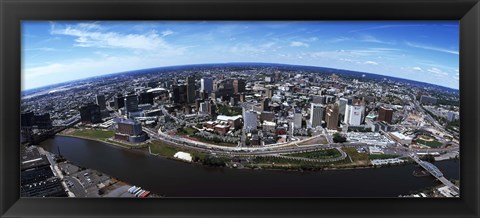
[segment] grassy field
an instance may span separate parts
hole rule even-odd
[[[184,128],[178,131],[177,133],[181,135],[192,135],[196,133],[197,132],[199,131],[195,129],[190,127],[186,127],[188,128]]]
[[[358,165],[368,165],[368,154],[366,153],[358,153],[356,149],[354,148],[342,148],[342,150],[346,152],[348,156],[352,159],[353,164]]]
[[[322,150],[310,152],[299,153],[291,154],[286,155],[288,156],[301,157],[313,159],[325,159],[336,158],[341,156],[341,154],[338,150],[334,149],[329,149],[327,150]]]
[[[434,139],[433,141],[427,141],[420,139],[416,138],[418,139],[413,140],[416,142],[414,143],[426,145],[432,148],[438,148],[442,146],[443,144],[440,142]]]
[[[72,133],[71,134],[71,135],[81,137],[92,139],[103,140],[105,140],[114,136],[114,132],[112,131],[96,130],[90,129],[87,129],[83,130],[77,130]]]
[[[151,153],[165,157],[173,158],[174,154],[180,151],[186,152],[191,154],[193,157],[197,157],[200,159],[204,159],[207,155],[207,154],[197,151],[191,149],[187,149],[181,148],[171,145],[158,141],[153,141],[148,143],[149,144]]]
[[[219,114],[228,116],[232,116],[241,115],[242,113],[242,108],[240,107],[230,107],[225,105],[219,104],[217,104],[217,107]]]
[[[372,154],[368,155],[368,157],[370,160],[377,159],[387,159],[394,158],[398,157],[398,155],[386,154]]]

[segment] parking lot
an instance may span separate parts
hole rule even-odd
[[[88,169],[80,168],[76,166],[69,163],[64,162],[59,164],[59,166],[64,176],[65,183],[67,184],[68,189],[74,193],[76,197],[100,197],[98,190],[109,183],[110,177],[92,169]]]

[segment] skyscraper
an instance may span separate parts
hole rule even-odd
[[[302,127],[302,114],[300,113],[296,113],[298,112],[294,113],[294,128],[296,128],[297,129]]]
[[[311,103],[311,110],[310,119],[311,127],[314,128],[321,126],[323,118],[324,109],[325,107],[321,104],[319,104]]]
[[[234,94],[236,94],[240,93],[245,92],[245,80],[241,79],[235,79],[233,82]]]
[[[186,78],[187,84],[187,103],[194,103],[196,98],[195,93],[196,88],[195,85],[195,80],[193,76],[189,76]]]
[[[209,77],[205,77],[207,78],[202,78],[201,81],[201,87],[200,91],[203,92],[211,93],[213,90],[213,78]]]
[[[346,108],[346,114],[344,120],[344,122],[350,125],[355,126],[361,125],[365,107],[362,105],[347,105]]]
[[[105,96],[100,94],[101,95],[96,95],[96,104],[99,105],[100,109],[100,110],[104,110],[106,109],[106,105]]]
[[[326,119],[327,129],[329,129],[336,130],[338,126],[339,114],[339,104],[337,103],[333,104],[332,104],[327,107],[326,115]]]
[[[268,98],[272,98],[273,94],[273,92],[272,88],[267,88],[266,91],[266,97]]]
[[[83,123],[91,123],[93,124],[102,122],[101,117],[100,107],[98,105],[91,103],[90,103],[79,108],[80,116],[82,124]]]
[[[378,116],[377,120],[380,121],[384,121],[390,124],[391,124],[393,115],[393,110],[389,108],[384,108],[386,107],[381,106],[378,111]]]
[[[114,98],[114,105],[116,110],[117,108],[117,110],[123,107],[124,107],[124,98],[122,94],[117,94]]]
[[[244,127],[244,131],[247,132],[247,133],[257,129],[257,114],[253,110],[249,110],[247,111],[244,107],[243,109]]]
[[[125,111],[127,115],[127,117],[129,112],[134,112],[138,111],[138,96],[136,94],[133,94],[125,96],[124,100],[125,102]]]
[[[261,103],[262,109],[262,111],[268,111],[270,110],[269,106],[270,100],[270,98],[264,98]]]

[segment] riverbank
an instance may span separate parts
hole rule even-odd
[[[412,164],[399,166],[385,167],[374,169],[309,171],[279,170],[270,169],[254,170],[248,169],[240,170],[227,167],[208,167],[199,163],[191,164],[159,156],[150,155],[147,149],[127,149],[101,142],[72,137],[58,136],[44,141],[40,146],[53,153],[60,152],[66,159],[85,167],[103,172],[118,179],[169,197],[394,197],[437,184],[435,177],[416,177],[411,175],[416,166]],[[459,161],[442,161],[435,164],[448,179],[459,179]],[[355,181],[354,187],[351,182]]]
[[[184,152],[192,154],[192,160],[191,164],[196,164],[204,166],[217,167],[224,167],[240,169],[265,170],[306,171],[337,170],[369,169],[396,166],[409,164],[413,164],[413,161],[406,161],[402,163],[394,164],[388,164],[379,166],[370,164],[369,155],[365,153],[359,153],[353,148],[341,148],[347,153],[347,157],[343,160],[332,162],[314,162],[288,159],[288,157],[280,156],[270,156],[266,157],[254,156],[239,157],[235,156],[220,156],[198,151],[193,149],[183,148],[160,141],[156,140],[151,140],[145,143],[141,146],[131,146],[105,139],[98,139],[70,134],[58,134],[62,136],[79,138],[87,140],[92,140],[127,149],[136,149],[154,156],[161,157],[185,163],[185,161],[174,157],[177,152]],[[141,148],[148,148],[148,151]]]

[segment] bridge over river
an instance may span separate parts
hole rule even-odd
[[[418,164],[423,168],[426,170],[441,182],[452,190],[459,194],[460,192],[459,188],[447,179],[446,179],[441,171],[434,165],[426,161],[422,161],[415,153],[411,153],[409,156]]]

